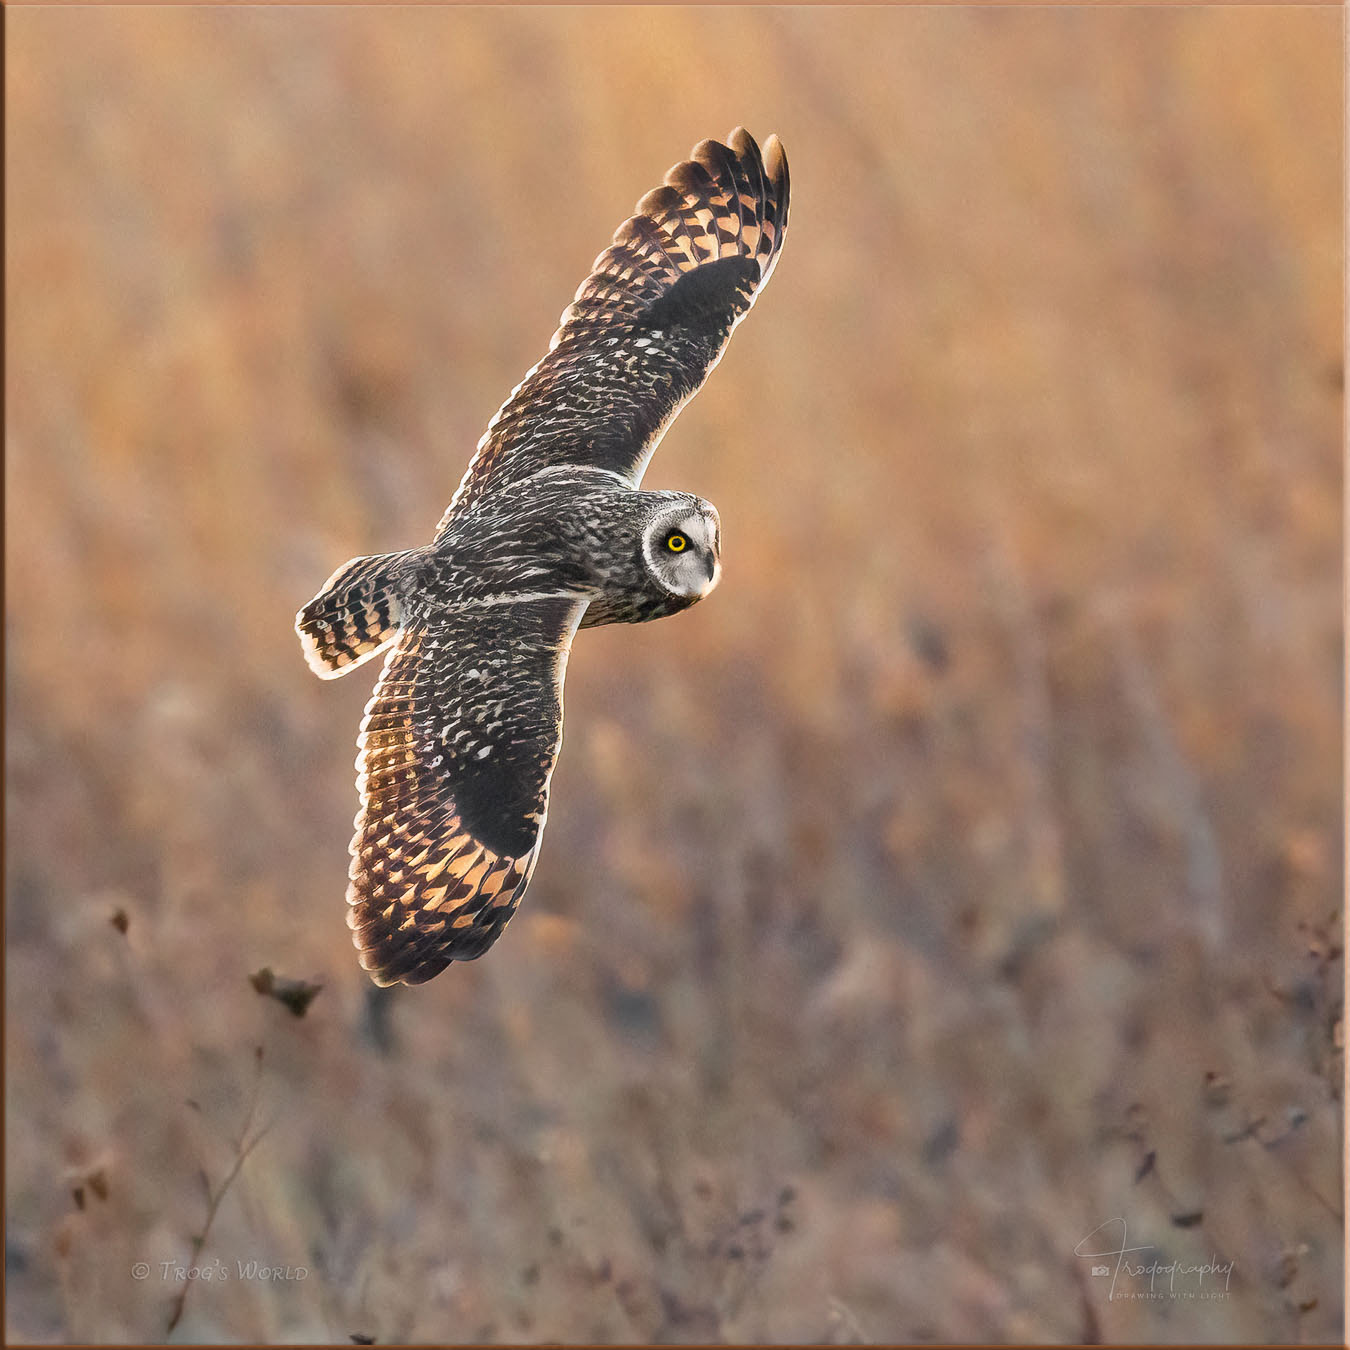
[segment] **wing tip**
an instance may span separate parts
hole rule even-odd
[[[782,142],[776,133],[772,133],[767,137],[763,150],[763,160],[772,182],[777,185],[785,181],[787,176],[787,164],[786,153]]]
[[[467,872],[474,888],[466,895],[456,896],[450,908],[441,908],[442,896],[432,905],[420,885],[441,879],[441,869],[388,902],[385,892],[373,898],[368,863],[363,857],[364,811],[358,814],[351,846],[346,919],[360,966],[378,987],[425,984],[452,963],[478,959],[492,947],[513,918],[532,877],[547,816],[546,806],[540,817],[534,843],[528,853],[515,857],[494,854],[466,833],[448,858],[452,862],[471,853],[470,865],[456,875],[462,881]],[[456,818],[448,828],[458,831],[462,826]]]
[[[790,176],[786,151],[777,134],[771,134],[766,141],[764,149],[764,166],[776,193],[780,218],[780,229],[785,230],[790,196]]]
[[[773,132],[765,139],[763,150],[745,127],[736,125],[723,143],[710,138],[695,143],[687,158],[672,166],[665,174],[662,183],[645,194],[636,204],[634,216],[652,218],[683,207],[689,195],[702,195],[707,189],[720,187],[721,159],[726,155],[745,168],[747,162],[763,174],[764,186],[772,189],[773,203],[781,209],[785,206],[789,178],[786,151],[779,136]],[[621,231],[633,223],[631,218],[620,227]]]
[[[759,157],[759,148],[754,138],[743,125],[738,125],[727,135],[727,146],[739,157],[752,156]]]

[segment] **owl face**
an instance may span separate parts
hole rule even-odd
[[[715,587],[720,577],[720,520],[714,506],[700,499],[690,498],[678,505],[658,512],[649,522],[643,536],[643,555],[648,570],[663,589],[680,598],[692,600],[701,599]]]

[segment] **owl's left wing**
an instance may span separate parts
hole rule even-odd
[[[351,851],[348,921],[363,965],[378,985],[425,982],[454,960],[471,960],[485,953],[514,913],[534,869],[547,812],[549,782],[561,741],[563,680],[571,641],[588,601],[578,595],[563,595],[462,608],[404,629],[389,655],[362,724],[357,763],[360,806]]]
[[[787,224],[790,191],[787,161],[777,137],[769,137],[764,155],[743,127],[735,129],[725,145],[708,139],[693,148],[692,158],[670,169],[663,185],[642,198],[564,312],[547,354],[529,373],[492,420],[438,529],[438,540],[482,498],[554,465],[606,469],[635,488],[665,429],[719,361],[733,329],[750,308],[775,267]]]

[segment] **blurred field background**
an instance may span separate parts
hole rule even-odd
[[[247,1119],[271,1126],[222,1200],[200,1262],[231,1277],[193,1286],[175,1340],[505,1340],[1342,1341],[1340,1036],[1341,16],[1336,10],[12,9],[7,22],[7,1316],[11,1340],[161,1340],[177,1288],[159,1263],[186,1263]],[[609,233],[694,141],[740,124],[783,137],[793,166],[793,228],[774,282],[654,461],[646,484],[701,492],[722,512],[726,579],[710,601],[669,622],[582,633],[569,668],[566,734],[543,856],[523,911],[490,955],[418,989],[377,994],[358,969],[343,916],[356,732],[372,672],[325,686],[303,664],[291,617],[340,561],[428,539],[489,415],[533,361]],[[1092,1277],[1082,1240],[1117,1217],[1146,1259],[1233,1262],[1228,1298],[1138,1298],[1148,1279]],[[260,966],[325,986],[302,1021],[248,983]],[[240,1279],[238,1261],[306,1268],[305,1279]]]

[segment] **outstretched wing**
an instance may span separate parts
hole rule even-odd
[[[564,312],[547,354],[529,373],[492,420],[438,529],[438,538],[482,497],[555,464],[607,469],[635,487],[666,428],[720,358],[731,333],[772,273],[784,238],[789,206],[789,170],[780,142],[771,135],[764,155],[743,128],[736,128],[725,145],[708,139],[694,148],[691,159],[670,169],[663,185],[642,198]]]
[[[471,960],[485,953],[511,918],[532,874],[547,813],[549,782],[561,742],[563,678],[571,641],[586,605],[586,599],[563,594],[556,597],[462,609],[405,628],[387,660],[362,724],[357,762],[360,805],[351,852],[348,918],[362,964],[378,985],[425,982],[454,960]]]

